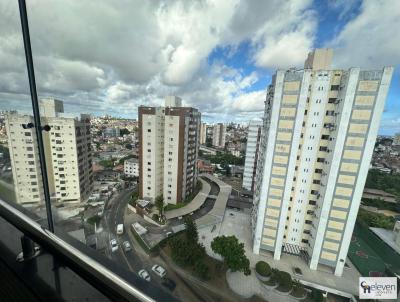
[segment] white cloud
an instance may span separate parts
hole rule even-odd
[[[359,15],[346,24],[342,31],[338,35],[328,46],[335,47],[334,65],[342,67],[360,66],[364,68],[380,68],[385,65],[400,65],[400,2],[397,0],[365,0],[361,6]]]
[[[222,60],[211,63],[206,60],[216,47],[229,48],[230,55],[234,54],[240,44],[246,42],[251,49],[247,57],[242,60],[261,68],[275,69],[302,65],[308,51],[312,49],[315,39],[318,17],[312,6],[312,0],[297,0],[289,1],[201,0],[191,1],[177,0],[87,1],[73,0],[67,1],[33,0],[28,2],[28,12],[39,95],[52,95],[65,99],[65,109],[76,112],[85,111],[120,114],[135,117],[139,105],[160,105],[165,95],[174,94],[182,96],[186,104],[199,108],[205,117],[228,120],[248,120],[253,115],[261,116],[264,107],[265,91],[262,87],[254,91],[253,85],[259,81],[260,73],[230,67]],[[366,1],[362,5],[360,15],[355,17],[333,41],[332,46],[340,47],[336,56],[338,64],[363,65],[376,60],[380,64],[398,62],[400,57],[399,40],[399,4],[395,1]],[[29,92],[17,2],[0,1],[0,109],[9,108],[10,104],[27,104]],[[330,4],[336,10],[346,10],[345,16],[350,16],[355,0],[352,5],[341,0]]]
[[[273,68],[285,68],[303,65],[306,56],[313,46],[317,23],[317,17],[315,12],[310,9],[311,1],[292,1],[282,2],[280,1],[274,15],[257,30],[252,41],[256,48],[254,55],[254,59],[256,64],[262,67]]]

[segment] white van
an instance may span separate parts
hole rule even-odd
[[[117,227],[117,235],[119,235],[123,234],[124,229],[123,224],[118,224]]]

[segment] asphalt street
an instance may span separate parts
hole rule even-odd
[[[117,235],[116,232],[117,225],[124,222],[124,213],[131,196],[136,188],[129,188],[131,189],[126,189],[120,192],[112,198],[110,200],[107,204],[104,212],[103,225],[103,232],[108,233],[109,238],[106,253],[108,257],[120,265],[137,274],[142,269],[146,269],[149,273],[151,277],[151,283],[154,285],[159,285],[159,287],[165,289],[161,285],[162,279],[151,271],[151,267],[156,263],[151,261],[149,257],[145,258],[137,252],[128,235],[129,229],[128,231],[125,227],[122,235]],[[118,241],[118,250],[114,252],[111,251],[111,247],[109,241],[114,238]],[[122,245],[126,240],[130,243],[132,250],[125,252]]]

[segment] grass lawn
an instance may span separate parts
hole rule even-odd
[[[188,201],[190,202],[185,202],[179,203],[175,205],[176,204],[167,204],[167,206],[165,206],[164,210],[165,212],[168,211],[181,208],[189,204],[192,200]]]

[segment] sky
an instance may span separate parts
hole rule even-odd
[[[334,49],[333,68],[360,67],[364,69],[380,69],[384,66],[394,66],[395,70],[382,119],[379,134],[390,135],[400,131],[400,0],[295,0],[291,1],[271,0],[267,1],[251,0],[151,0],[80,1],[29,0],[28,6],[31,40],[39,97],[55,97],[64,101],[65,111],[72,114],[89,113],[96,115],[110,114],[118,117],[136,118],[138,105],[154,106],[162,104],[165,95],[176,95],[182,97],[184,104],[198,108],[205,122],[248,122],[253,117],[262,117],[266,90],[276,70],[303,66],[307,53],[316,47],[330,47]],[[0,1],[0,110],[16,109],[25,112],[31,111],[29,91],[17,1]]]

